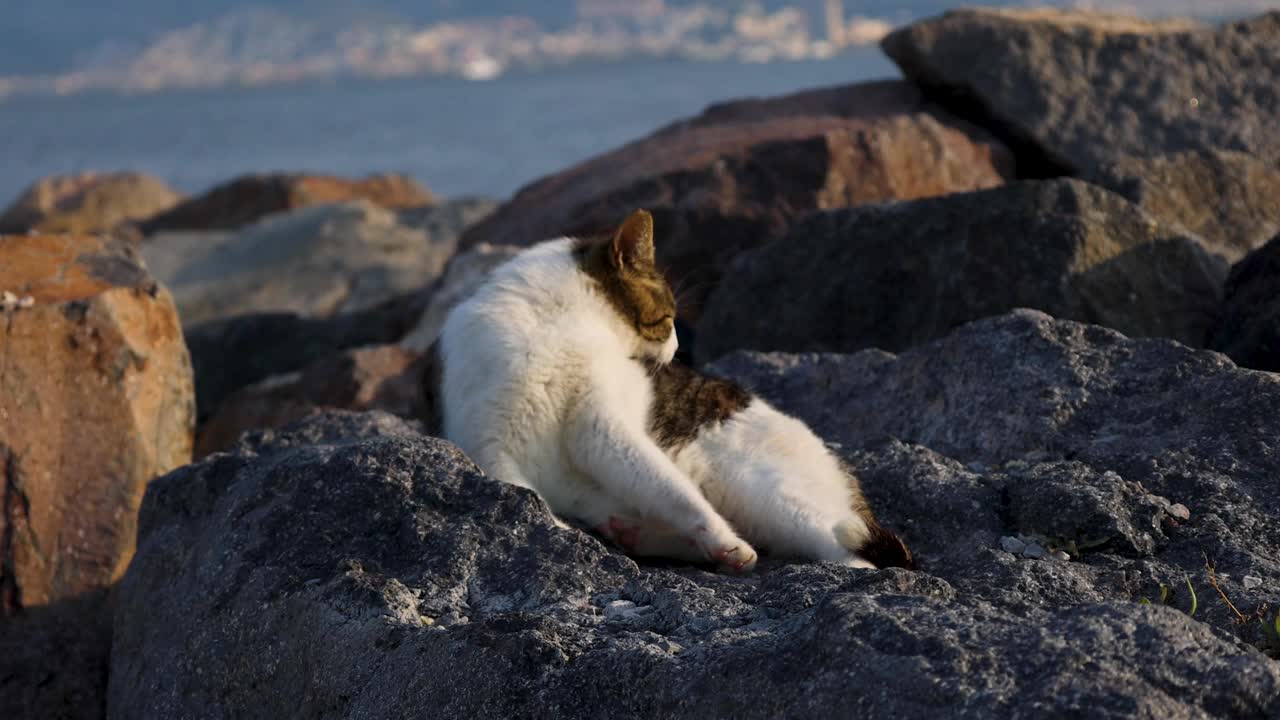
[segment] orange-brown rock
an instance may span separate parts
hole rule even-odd
[[[146,219],[171,208],[184,197],[159,179],[142,173],[126,172],[100,174],[91,172],[73,175],[48,177],[35,182],[0,215],[0,233],[55,232],[89,233],[110,231],[125,222]]]
[[[16,717],[90,717],[100,707],[110,635],[106,590],[124,571],[134,552],[137,510],[148,481],[191,460],[194,404],[191,367],[174,306],[167,292],[152,280],[133,248],[123,242],[88,236],[0,236],[0,628],[1,715],[16,711]]]
[[[430,191],[413,179],[397,174],[381,174],[359,179],[352,179],[326,175],[275,173],[245,176],[214,188],[140,224],[140,229],[147,234],[169,230],[203,230],[234,229],[255,221],[268,214],[315,205],[358,200],[364,200],[386,209],[399,209],[432,205],[437,200]]]
[[[348,350],[325,357],[298,372],[277,376],[239,390],[224,401],[215,414],[200,430],[196,453],[198,457],[229,448],[240,434],[248,430],[281,427],[320,409],[382,410],[413,419],[421,419],[425,415],[424,379],[426,356],[394,345],[381,345]]]
[[[533,183],[462,236],[463,249],[482,242],[525,245],[562,234],[596,232],[611,226],[637,205],[653,209],[658,232],[659,260],[668,268],[669,278],[684,289],[682,315],[694,316],[699,302],[718,281],[723,269],[736,254],[780,236],[794,219],[810,211],[891,200],[917,198],[998,186],[1014,174],[1012,155],[997,140],[927,103],[917,89],[903,82],[882,82],[802,92],[786,97],[735,102],[712,107],[697,117],[673,124],[645,138]]]

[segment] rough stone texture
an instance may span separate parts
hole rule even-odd
[[[1209,336],[1208,347],[1225,353],[1242,366],[1280,373],[1280,234],[1233,267],[1227,283],[1223,308]]]
[[[1169,231],[1122,197],[1080,181],[1024,181],[989,190],[909,202],[814,214],[785,238],[738,258],[699,321],[698,355],[705,360],[735,348],[794,351],[850,351],[874,346],[894,352],[940,336],[964,322],[1022,307],[1034,307],[1060,317],[1104,324],[1132,335],[1169,337],[1200,347],[1218,308],[1227,267],[1194,239]]]
[[[1273,520],[1280,494],[1280,458],[1274,441],[1280,431],[1280,376],[1239,369],[1223,356],[1157,339],[1130,340],[1106,328],[1056,320],[1035,311],[1022,310],[966,325],[945,338],[895,356],[876,350],[849,355],[736,353],[717,362],[711,369],[742,381],[850,452],[869,498],[886,525],[901,530],[924,569],[950,582],[958,592],[1036,606],[1120,598],[1158,598],[1160,582],[1179,592],[1178,607],[1190,609],[1183,576],[1191,580],[1200,601],[1196,618],[1260,644],[1258,617],[1243,624],[1209,587],[1204,561],[1215,562],[1223,590],[1243,614],[1268,606],[1271,620],[1280,606],[1280,582],[1249,590],[1240,583],[1245,575],[1280,578],[1280,525]],[[1061,549],[1074,542],[1083,562],[1028,563],[996,550],[1003,535],[1040,535],[1046,544]],[[1183,504],[1191,516],[1184,523],[1167,503]]]
[[[426,416],[424,376],[425,358],[394,344],[348,350],[316,360],[299,372],[273,377],[235,392],[220,405],[216,413],[202,426],[198,435],[195,454],[197,458],[229,448],[243,432],[254,429],[278,428],[300,419],[324,407],[358,411],[378,409],[406,418],[422,418]]]
[[[449,261],[431,293],[430,303],[412,330],[402,338],[401,344],[413,352],[425,353],[438,336],[450,310],[470,296],[494,269],[518,253],[521,248],[513,246],[497,246],[481,244],[460,253]]]
[[[637,206],[654,210],[659,261],[682,291],[682,314],[695,318],[704,297],[715,286],[725,265],[738,253],[780,235],[794,219],[810,211],[894,199],[922,197],[995,186],[1013,173],[1009,152],[984,133],[939,111],[906,82],[882,82],[814,90],[778,98],[742,101],[712,107],[699,116],[673,124],[639,140],[532,183],[490,217],[464,233],[463,248],[481,243],[527,245],[560,235],[596,232],[615,225]]]
[[[45,233],[90,233],[110,231],[124,222],[144,219],[172,207],[182,199],[182,195],[157,178],[142,173],[121,172],[117,173],[89,173],[43,178],[32,185],[0,215],[0,233],[23,233],[34,231]]]
[[[1103,165],[1087,177],[1089,181],[1121,194],[1170,227],[1180,227],[1202,238],[1212,250],[1235,262],[1280,232],[1280,163],[1264,161],[1244,153],[1225,151],[1187,152],[1150,158],[1128,158]]]
[[[219,230],[234,229],[257,221],[270,214],[316,205],[355,201],[363,201],[385,209],[412,208],[436,204],[437,200],[431,192],[413,179],[397,174],[381,174],[359,179],[351,179],[332,176],[289,173],[247,175],[216,187],[140,224],[141,231],[149,235],[163,231]]]
[[[458,234],[488,208],[468,201],[402,216],[363,201],[312,207],[269,217],[236,233],[181,233],[154,238],[142,247],[152,272],[173,291],[185,325],[222,317],[253,312],[292,312],[308,316],[324,316],[366,309],[395,296],[424,287],[434,281],[455,251]]]
[[[256,313],[208,321],[186,329],[185,334],[194,367],[198,417],[202,423],[213,415],[227,396],[245,387],[278,375],[295,372],[318,360],[348,349],[396,342],[416,325],[434,296],[430,291],[419,291],[389,300],[367,310],[321,318],[306,317],[293,313]]]
[[[1229,149],[1275,158],[1280,152],[1280,23],[1280,11],[1214,28],[1179,21],[1149,22],[1133,18],[1074,11],[973,9],[949,12],[893,32],[882,41],[882,48],[931,99],[1001,135],[1019,152],[1020,172],[1086,172],[1124,156],[1149,157],[1189,150]]]
[[[194,405],[191,368],[174,307],[168,293],[154,282],[133,250],[122,243],[89,236],[0,236],[0,291],[31,298],[31,307],[0,310],[0,693],[0,717],[90,717],[95,706],[100,713],[107,647],[105,590],[124,572],[134,550],[136,512],[148,481],[191,460]]]
[[[20,615],[0,618],[0,717],[18,720],[99,720],[106,715],[106,693],[111,635],[111,610],[106,590],[100,590],[26,609]]]
[[[1035,596],[1066,562],[994,560],[965,536],[945,538],[955,556],[978,554],[993,571],[1039,579],[1025,589],[1012,583],[961,591],[935,575],[894,570],[871,572],[825,564],[765,565],[750,578],[718,576],[693,568],[640,567],[581,530],[557,528],[542,503],[525,490],[490,481],[445,441],[423,437],[384,414],[316,416],[289,430],[252,435],[232,454],[214,456],[154,483],[143,507],[140,553],[120,587],[109,698],[109,717],[348,717],[359,718],[580,717],[759,718],[841,716],[1010,718],[1047,715],[1116,718],[1266,717],[1280,712],[1280,666],[1224,633],[1171,608],[1138,605],[1121,592],[1107,591],[1115,599]],[[946,480],[964,475],[951,460],[938,461],[946,476],[919,464],[920,480],[942,494]],[[955,517],[954,509],[936,508],[916,525],[923,538],[934,518]],[[887,492],[909,479],[878,478]],[[1021,591],[1035,600],[1018,603],[1001,596]],[[1244,374],[1219,363],[1237,381]],[[895,450],[878,455],[892,465]],[[939,562],[938,573],[958,573]]]

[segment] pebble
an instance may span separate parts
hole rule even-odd
[[[1262,579],[1254,576],[1244,576],[1242,579],[1244,587],[1248,590],[1256,589],[1261,586],[1263,582]]]
[[[1191,514],[1188,508],[1184,505],[1180,503],[1176,503],[1167,507],[1165,511],[1171,516],[1180,520],[1186,521],[1190,519]]]
[[[1045,557],[1048,555],[1048,551],[1042,546],[1036,543],[1029,543],[1026,547],[1023,553],[1025,557],[1033,559],[1040,559]]]
[[[667,638],[662,638],[656,642],[657,647],[666,652],[673,655],[678,653],[684,649],[682,645]]]
[[[606,618],[611,618],[624,615],[636,608],[636,603],[624,600],[615,600],[607,604],[604,609],[604,614]]]
[[[1015,555],[1023,553],[1026,548],[1026,544],[1021,540],[1015,537],[1010,536],[1006,536],[1000,539],[1000,546],[1005,551]]]
[[[617,600],[607,604],[604,609],[605,622],[611,622],[627,624],[639,622],[643,622],[644,617],[654,611],[653,606],[638,606],[633,601]]]
[[[9,310],[17,306],[19,301],[16,295],[10,291],[4,291],[0,292],[0,309]]]
[[[1070,554],[1062,550],[1058,550],[1053,552],[1050,556],[1052,559],[1063,562],[1068,562],[1071,558]]]

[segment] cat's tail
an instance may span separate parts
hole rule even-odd
[[[837,525],[834,530],[837,540],[842,546],[877,568],[899,567],[915,571],[916,566],[911,552],[904,542],[895,534],[882,526],[872,517],[864,518],[860,516],[855,520],[848,520]]]

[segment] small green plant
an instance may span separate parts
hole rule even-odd
[[[1175,593],[1172,587],[1161,583],[1159,587],[1159,604],[1165,606],[1171,606],[1175,597]],[[1198,599],[1189,578],[1183,578],[1189,592],[1191,601],[1191,606],[1187,613],[1189,617],[1194,617],[1198,609]],[[1145,597],[1139,599],[1139,604],[1149,605],[1153,604],[1151,600]]]

